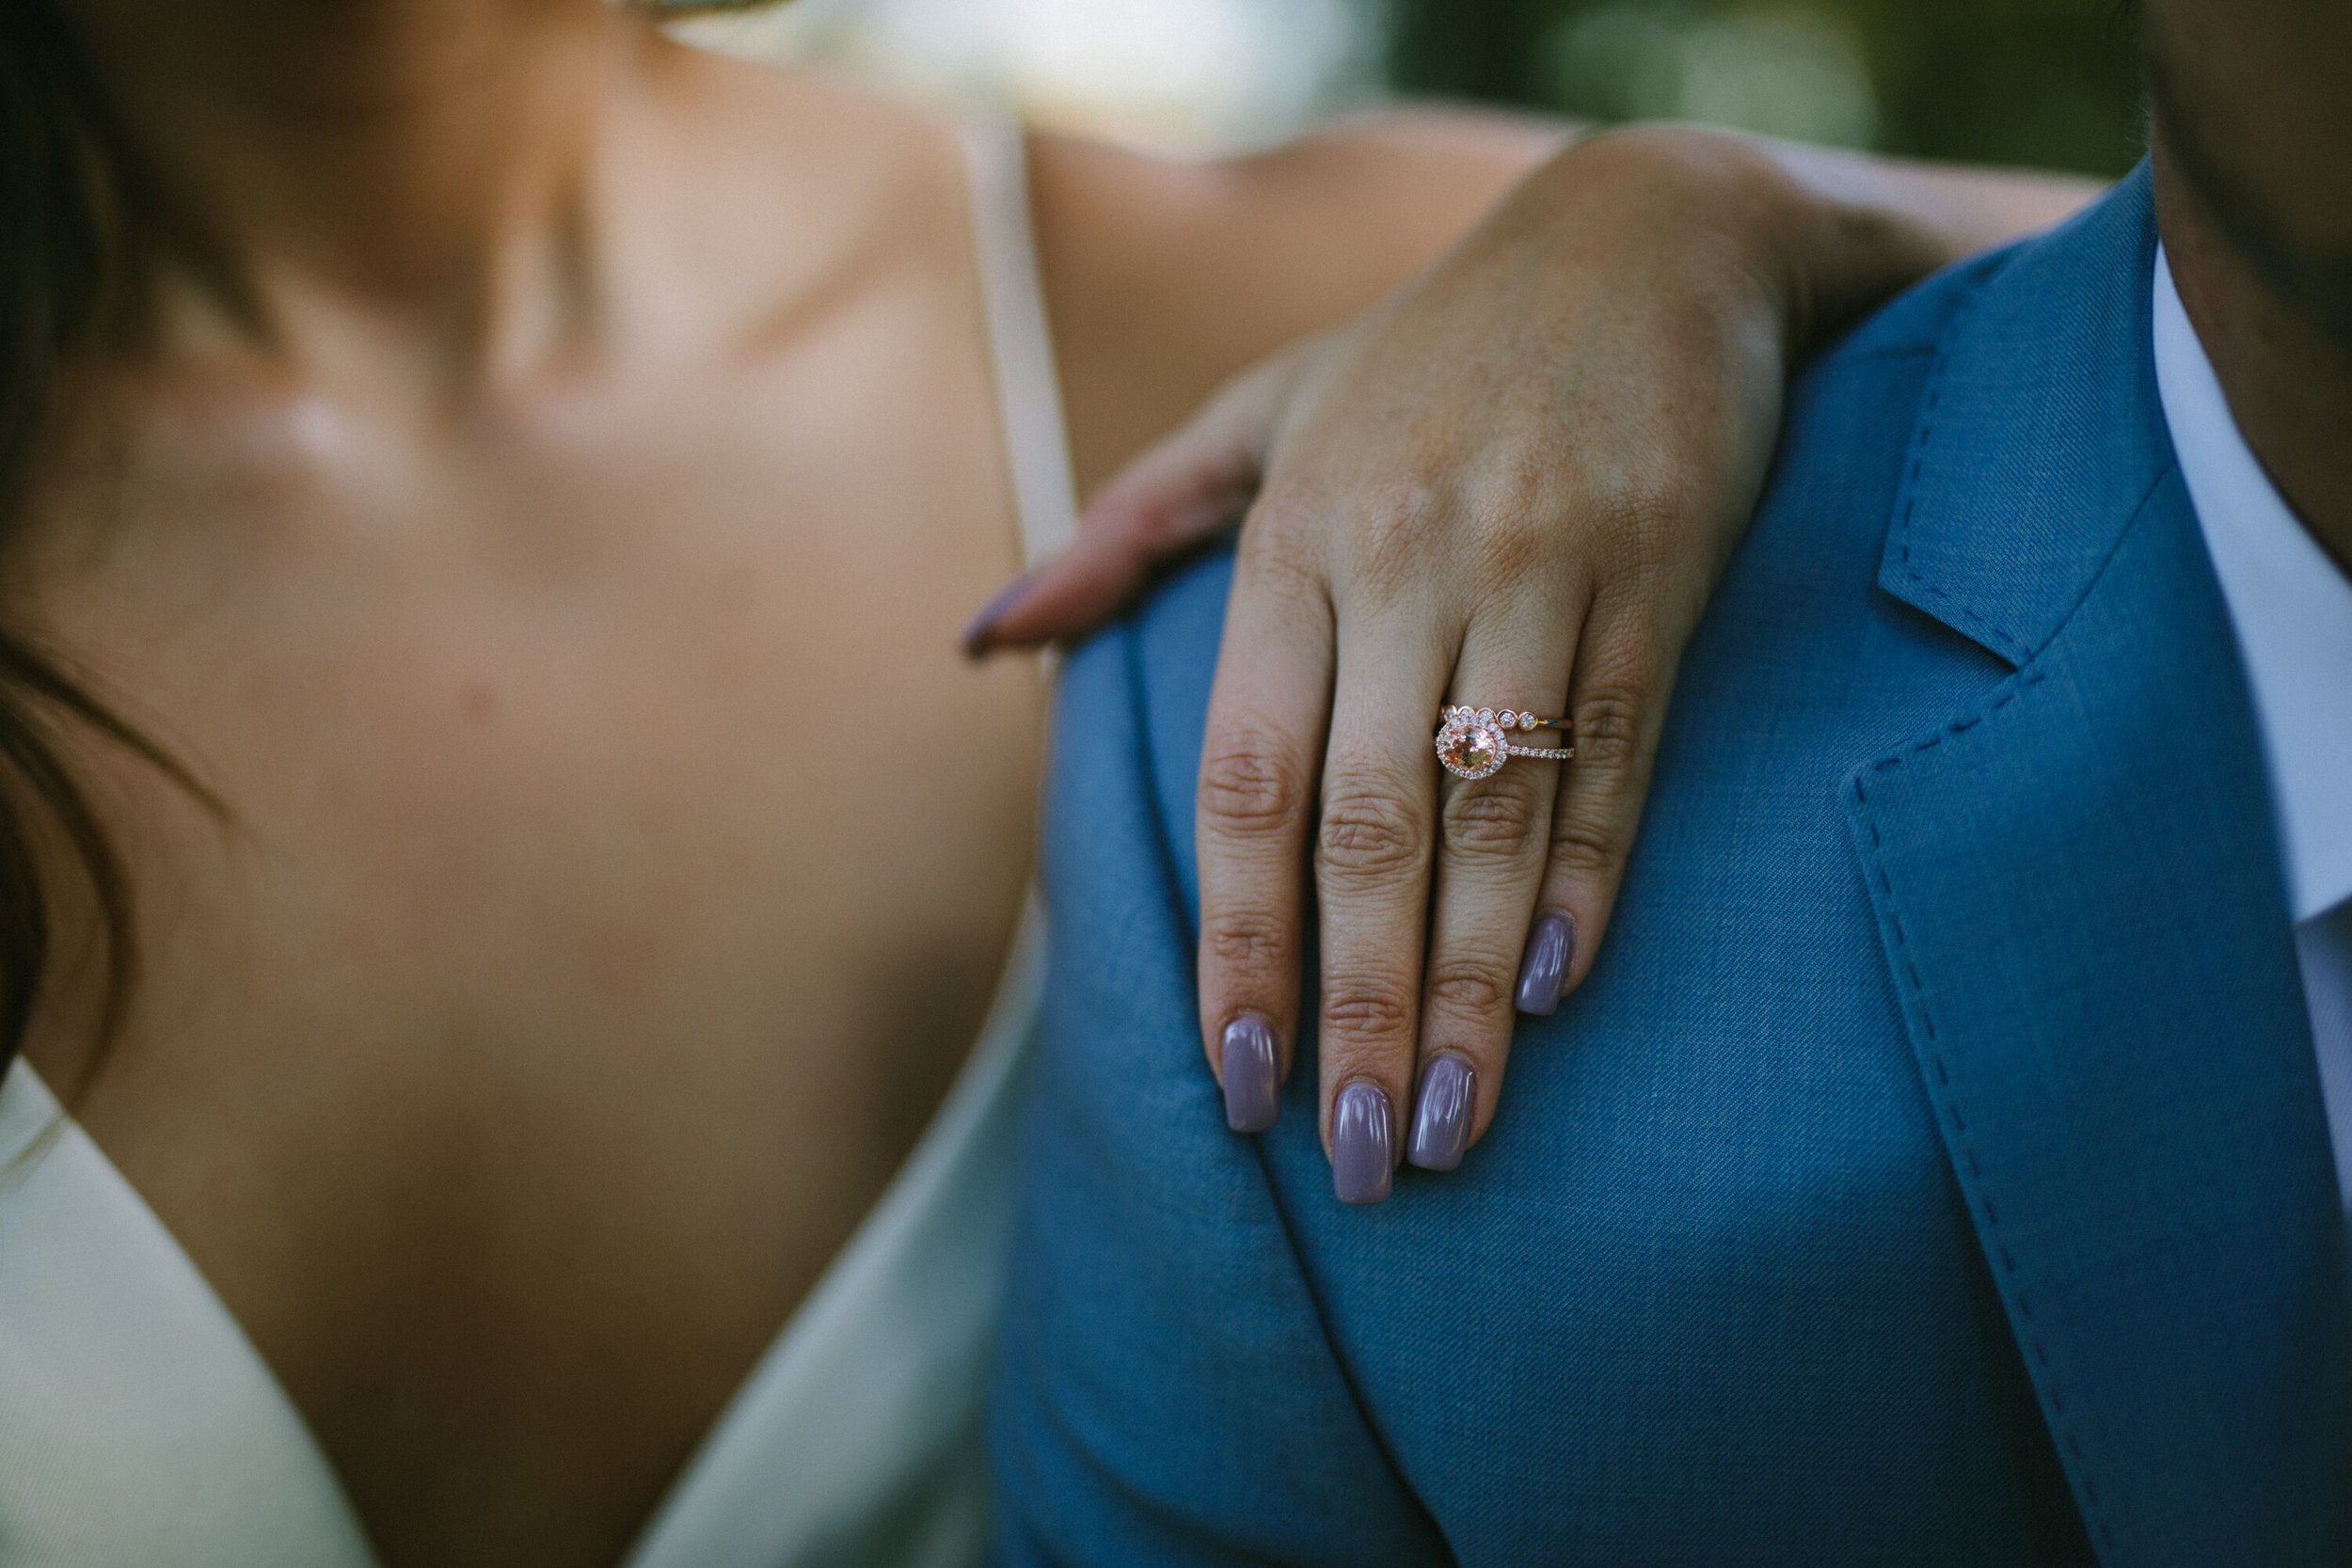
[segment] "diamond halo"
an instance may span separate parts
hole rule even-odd
[[[1469,780],[1484,779],[1501,768],[1510,754],[1508,742],[1499,719],[1492,711],[1459,708],[1449,710],[1435,740],[1436,752],[1442,766],[1457,776]]]

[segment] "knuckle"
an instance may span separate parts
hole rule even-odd
[[[1629,563],[1656,562],[1674,556],[1696,504],[1694,497],[1671,466],[1645,466],[1641,470],[1615,475],[1594,510],[1619,560]]]
[[[1484,530],[1478,551],[1478,563],[1483,582],[1492,586],[1510,587],[1520,584],[1549,564],[1552,543],[1544,531],[1534,524],[1530,511],[1517,510],[1492,522]]]
[[[1325,993],[1319,1011],[1324,1036],[1338,1048],[1346,1049],[1394,1044],[1410,1040],[1417,1022],[1416,999],[1402,985],[1367,976],[1336,980]]]
[[[1405,465],[1400,472],[1375,484],[1363,520],[1369,543],[1417,543],[1428,535],[1444,512],[1451,465],[1438,456],[1423,456]]]
[[[1514,424],[1518,438],[1502,443],[1499,461],[1492,466],[1487,475],[1489,491],[1508,513],[1523,516],[1540,510],[1558,494],[1558,481],[1565,470],[1562,449],[1552,437],[1552,427],[1547,420],[1531,424],[1523,421]]]
[[[1343,878],[1380,879],[1410,873],[1425,863],[1429,850],[1427,830],[1396,792],[1352,787],[1335,792],[1326,800],[1317,837],[1317,861],[1322,870]]]
[[[1561,540],[1564,532],[1555,523],[1563,512],[1562,467],[1549,443],[1528,442],[1507,451],[1483,467],[1479,484],[1480,533],[1487,564],[1498,571],[1531,569],[1543,562]]]
[[[1377,486],[1371,503],[1359,515],[1352,550],[1359,580],[1375,591],[1397,591],[1418,582],[1439,528],[1443,508],[1438,484],[1423,477],[1407,477]]]
[[[1252,836],[1279,830],[1301,816],[1307,795],[1302,771],[1277,738],[1260,732],[1247,731],[1216,739],[1204,756],[1198,786],[1200,809],[1207,824],[1236,836]]]
[[[1453,1014],[1474,1017],[1490,1017],[1502,1015],[1507,1008],[1511,995],[1510,978],[1489,966],[1465,963],[1440,965],[1433,972],[1427,988],[1432,1004]]]
[[[1309,599],[1322,594],[1324,576],[1318,545],[1320,511],[1295,488],[1281,487],[1263,493],[1248,512],[1238,540],[1236,568],[1258,588],[1289,599]]]
[[[1576,755],[1573,765],[1588,769],[1621,770],[1629,765],[1638,751],[1645,705],[1629,687],[1619,685],[1597,686],[1578,695],[1572,720]]]
[[[1289,964],[1292,946],[1291,933],[1282,922],[1269,914],[1253,911],[1220,911],[1205,920],[1201,939],[1205,954],[1220,968],[1246,975],[1267,975],[1280,973]]]
[[[1605,826],[1578,817],[1556,824],[1551,840],[1550,858],[1553,869],[1581,881],[1613,877],[1625,857],[1627,847],[1623,835]]]
[[[1277,481],[1262,488],[1247,513],[1242,536],[1244,552],[1270,547],[1279,540],[1311,530],[1321,510],[1308,491],[1298,483]]]
[[[1519,768],[1454,790],[1443,808],[1444,843],[1448,851],[1484,858],[1516,855],[1525,851],[1534,840],[1540,816],[1535,782],[1528,768]]]

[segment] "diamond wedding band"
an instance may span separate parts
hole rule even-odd
[[[1575,753],[1572,742],[1565,738],[1571,726],[1565,719],[1548,719],[1512,709],[1472,708],[1459,705],[1444,707],[1435,742],[1438,758],[1448,770],[1466,780],[1487,778],[1513,756],[1557,761],[1568,760]],[[1538,747],[1512,744],[1511,733],[1539,729],[1563,732],[1562,745]]]

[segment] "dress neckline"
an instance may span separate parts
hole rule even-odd
[[[978,1455],[979,1381],[1009,1239],[1016,1081],[1041,992],[1043,926],[1034,897],[1026,908],[978,1038],[940,1107],[872,1209],[782,1326],[707,1430],[621,1560],[621,1568],[750,1568],[821,1558],[933,1564],[965,1563],[975,1555],[987,1507]],[[29,1062],[15,1060],[0,1077],[0,1227],[16,1196],[38,1195],[37,1238],[29,1252],[73,1246],[96,1227],[142,1350],[168,1362],[195,1357],[185,1400],[213,1403],[183,1414],[203,1425],[225,1403],[235,1405],[236,1446],[262,1455],[245,1473],[266,1477],[272,1544],[255,1548],[245,1561],[298,1563],[302,1568],[377,1568],[357,1510],[306,1418],[247,1334],[151,1206],[59,1102]],[[1068,543],[1076,528],[1064,425],[1033,245],[1020,129],[995,117],[969,119],[961,128],[974,244],[1009,474],[1026,557],[1032,564]],[[110,1360],[98,1323],[78,1338],[86,1365]],[[35,1239],[0,1228],[0,1245]],[[43,1303],[71,1317],[72,1304],[52,1296]]]
[[[796,1561],[803,1547],[839,1539],[871,1523],[857,1471],[880,1445],[904,1444],[908,1423],[953,1425],[969,1412],[930,1407],[943,1366],[909,1363],[895,1354],[915,1343],[959,1348],[994,1314],[993,1259],[1009,1239],[984,1199],[1000,1183],[976,1177],[976,1160],[1005,1166],[1017,1074],[1042,986],[1042,918],[1034,901],[1026,908],[977,1041],[930,1124],[873,1207],[729,1398],[621,1560],[621,1568],[698,1568]],[[48,1173],[73,1185],[80,1213],[102,1220],[139,1257],[143,1282],[165,1281],[174,1343],[208,1347],[210,1382],[238,1385],[244,1428],[276,1452],[271,1468],[304,1496],[273,1499],[310,1520],[301,1552],[310,1568],[377,1568],[363,1524],[313,1428],[231,1310],[145,1198],[64,1107],[31,1064],[18,1057],[0,1079],[0,1216],[12,1192]],[[875,1317],[881,1305],[963,1315],[962,1332],[894,1337],[905,1324]],[[984,1499],[958,1500],[956,1525]],[[877,1379],[898,1397],[874,1398]]]

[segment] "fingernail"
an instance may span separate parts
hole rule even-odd
[[[1543,1017],[1553,1012],[1560,1001],[1573,947],[1574,927],[1571,916],[1553,912],[1539,919],[1533,929],[1525,951],[1516,991],[1516,1008],[1522,1013]]]
[[[1343,1087],[1334,1107],[1331,1153],[1335,1196],[1345,1204],[1376,1204],[1389,1196],[1393,1164],[1391,1102],[1377,1085],[1360,1079]]]
[[[1455,1054],[1442,1054],[1433,1059],[1422,1072],[1407,1154],[1409,1164],[1429,1171],[1452,1171],[1460,1164],[1467,1143],[1474,1100],[1474,1072],[1467,1061]]]
[[[1025,573],[1002,588],[976,615],[963,630],[960,641],[965,657],[977,658],[988,651],[990,635],[1006,610],[1023,594],[1030,582],[1030,574]]]
[[[1237,1132],[1260,1132],[1274,1127],[1279,1116],[1279,1085],[1275,1038],[1269,1023],[1258,1015],[1245,1013],[1234,1018],[1225,1028],[1220,1042],[1219,1066],[1229,1128]]]

